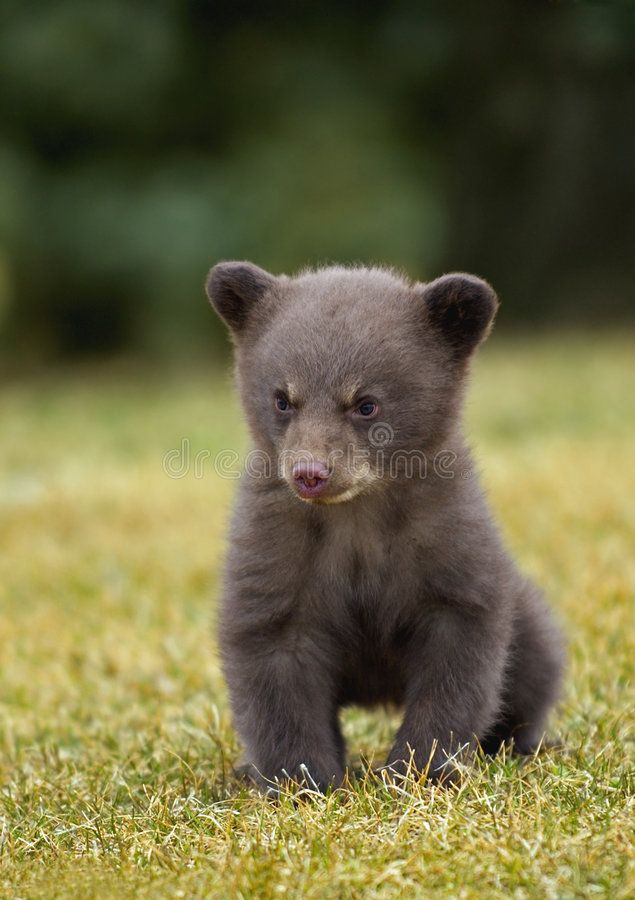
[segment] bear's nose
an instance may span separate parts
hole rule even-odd
[[[293,469],[293,479],[304,481],[309,486],[313,486],[320,481],[326,481],[330,476],[330,472],[326,463],[319,461],[314,462],[299,462],[294,464]]]
[[[314,461],[310,462],[298,462],[294,464],[292,471],[295,486],[302,496],[316,496],[322,493],[330,476],[329,468],[327,464],[321,461]]]

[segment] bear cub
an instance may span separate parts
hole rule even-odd
[[[456,756],[479,746],[491,754],[510,740],[518,753],[529,754],[541,743],[547,715],[558,696],[563,666],[562,639],[539,590],[520,573],[505,549],[478,482],[463,433],[460,413],[471,357],[490,329],[499,302],[492,288],[479,278],[461,273],[414,285],[385,269],[333,267],[276,277],[248,262],[224,262],[211,269],[205,286],[209,299],[230,330],[234,345],[237,382],[254,447],[247,459],[231,527],[219,629],[221,653],[236,727],[244,744],[248,771],[263,790],[286,779],[322,789],[342,783],[347,768],[338,711],[345,705],[399,704],[404,715],[385,764],[394,778],[411,768],[433,780],[453,779]]]

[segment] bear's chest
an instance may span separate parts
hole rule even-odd
[[[405,525],[398,527],[389,522],[359,516],[350,520],[344,519],[329,523],[323,527],[320,537],[319,549],[315,557],[317,578],[322,582],[356,597],[367,595],[372,596],[379,592],[383,595],[393,587],[403,592],[419,575],[422,560],[421,543],[416,528]]]
[[[322,619],[327,618],[349,643],[358,643],[363,647],[383,649],[391,643],[391,635],[409,623],[420,604],[423,588],[415,538],[405,530],[391,531],[370,522],[357,521],[345,527],[334,527],[324,532],[318,552],[313,557],[314,577],[312,581],[316,606]]]
[[[358,597],[366,594],[371,595],[385,588],[390,576],[396,553],[393,544],[392,536],[378,529],[366,526],[362,523],[353,523],[349,527],[333,526],[324,529],[319,553],[316,557],[317,576],[320,582],[341,594]]]

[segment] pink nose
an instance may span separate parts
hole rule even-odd
[[[306,497],[317,496],[325,490],[327,482],[330,476],[330,472],[326,463],[319,461],[313,462],[299,462],[294,465],[292,471],[295,487],[302,496]]]

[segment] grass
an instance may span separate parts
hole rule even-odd
[[[260,798],[232,781],[231,766],[239,754],[213,640],[213,614],[226,520],[235,480],[219,478],[207,459],[193,472],[196,452],[245,445],[236,402],[225,378],[209,370],[159,375],[137,370],[85,369],[6,384],[0,392],[2,432],[0,460],[0,894],[12,897],[342,897],[629,897],[634,896],[632,702],[635,572],[635,336],[592,336],[517,341],[491,340],[476,367],[467,415],[483,476],[511,547],[529,572],[545,586],[570,638],[570,659],[566,696],[551,726],[565,744],[522,763],[509,757],[476,764],[456,791],[412,783],[395,795],[372,780],[306,803],[285,795],[278,804]],[[351,711],[344,718],[351,756],[379,757],[388,747],[395,716]],[[185,438],[190,442],[190,471],[179,479],[166,476],[161,460]]]

